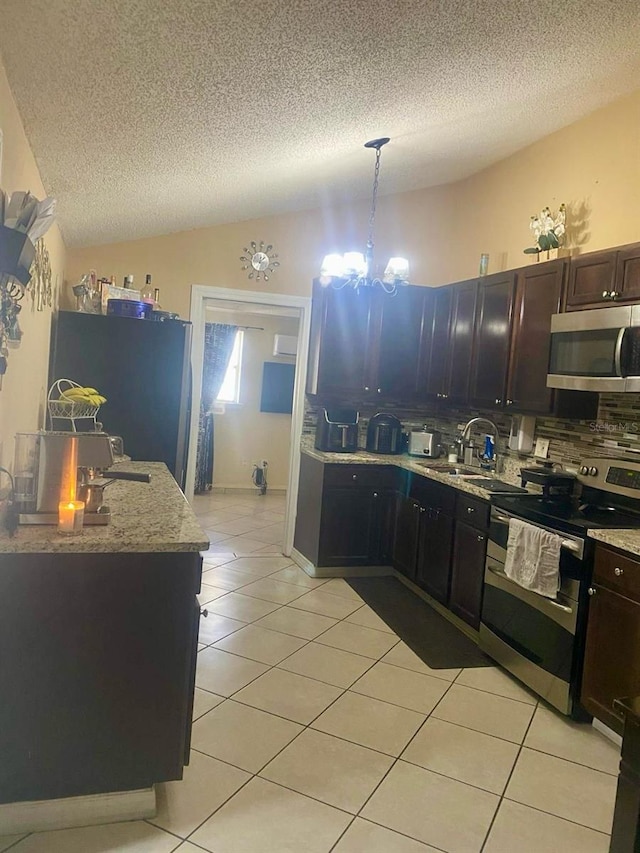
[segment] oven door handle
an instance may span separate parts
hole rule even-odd
[[[572,614],[573,610],[571,607],[564,605],[545,596],[542,596],[546,603],[568,614]],[[498,570],[492,566],[488,566],[488,571],[512,583],[517,583],[509,577],[506,572]],[[530,592],[535,592],[532,590],[526,590]],[[526,589],[525,587],[521,587],[522,589]],[[517,584],[515,585],[519,586],[521,585]]]
[[[494,520],[496,520],[500,522],[509,523],[510,519],[509,517],[494,512],[491,517]]]
[[[563,539],[561,545],[561,547],[580,556],[582,555],[582,543],[577,543],[571,540]],[[491,520],[509,524],[510,518],[504,515],[494,512],[491,517]]]

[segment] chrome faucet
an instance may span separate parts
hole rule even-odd
[[[468,421],[461,431],[461,440],[465,448],[465,442],[468,440],[472,426],[481,423],[488,424],[493,430],[495,438],[494,455],[494,462],[493,469],[497,471],[497,457],[498,429],[495,423],[486,418],[480,417],[476,417]],[[474,464],[475,460],[467,461],[466,456],[465,457],[465,464]]]

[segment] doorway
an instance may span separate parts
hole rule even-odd
[[[204,351],[205,322],[231,322],[246,326],[246,335],[263,335],[271,325],[268,319],[273,317],[296,318],[298,327],[298,349],[294,372],[293,397],[288,447],[288,470],[286,487],[283,553],[288,556],[292,552],[298,489],[300,443],[304,414],[304,398],[310,323],[311,298],[195,285],[191,289],[191,304],[190,317],[193,327],[192,367],[193,379],[193,395],[191,411],[189,451],[187,464],[186,497],[192,502],[195,477],[197,439]],[[250,445],[242,460],[247,476],[251,476],[254,461]],[[258,314],[264,318],[264,322],[255,321]],[[231,469],[227,468],[225,475],[228,480]]]

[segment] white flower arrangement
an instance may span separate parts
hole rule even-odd
[[[536,245],[523,251],[529,254],[539,254],[540,252],[558,248],[562,244],[565,233],[566,209],[565,204],[561,204],[557,214],[553,216],[549,207],[545,207],[538,216],[531,216],[530,228],[536,239]]]

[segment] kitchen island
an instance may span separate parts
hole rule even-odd
[[[111,510],[111,524],[86,528],[77,536],[62,536],[54,526],[20,526],[13,537],[0,534],[0,680],[4,692],[0,709],[0,804],[8,804],[148,789],[157,782],[180,779],[189,754],[199,615],[198,599],[202,561],[199,552],[209,544],[182,492],[163,463],[126,462],[117,468],[151,474],[151,484],[115,480],[106,493]]]

